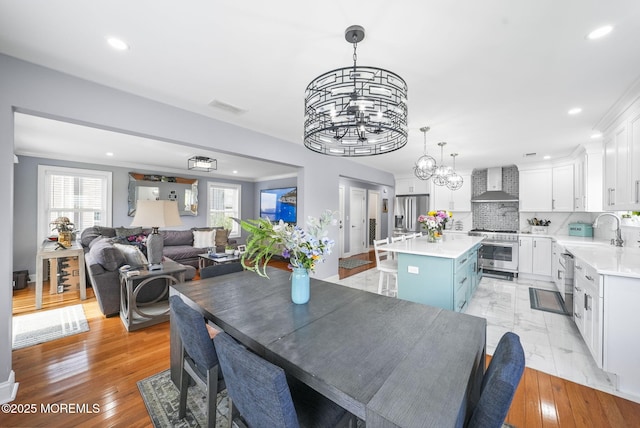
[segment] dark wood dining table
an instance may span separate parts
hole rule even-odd
[[[485,365],[486,337],[486,320],[481,318],[359,290],[311,278],[311,300],[305,305],[292,304],[290,294],[290,272],[268,268],[269,280],[247,271],[170,286],[172,294],[180,294],[187,303],[248,348],[280,367],[366,422],[367,427],[448,427],[463,426],[478,398]],[[181,340],[171,324],[171,378],[178,383]]]

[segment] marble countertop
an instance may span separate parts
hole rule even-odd
[[[596,269],[599,274],[605,275],[622,276],[640,279],[640,248],[616,247],[609,244],[603,245],[594,244],[566,243],[564,245],[567,251],[579,259]]]
[[[524,236],[543,236],[552,238],[561,245],[565,247],[567,251],[584,262],[596,269],[599,274],[629,277],[634,278],[640,278],[640,248],[626,247],[616,247],[611,245],[609,240],[590,237],[580,237],[564,235],[547,235],[521,234]]]
[[[476,236],[470,236],[456,233],[452,234],[445,233],[441,242],[432,243],[428,242],[428,238],[425,236],[406,240],[384,245],[379,248],[389,251],[435,257],[450,258],[454,259],[462,255],[470,249],[479,244],[485,238]]]

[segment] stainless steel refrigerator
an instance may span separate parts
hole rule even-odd
[[[429,207],[429,194],[420,194],[416,195],[397,195],[395,201],[395,224],[394,233],[402,233],[419,232],[421,227],[417,220],[418,217],[423,214],[427,214]]]

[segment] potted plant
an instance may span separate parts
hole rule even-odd
[[[225,247],[225,254],[229,255],[233,255],[235,251],[235,249],[232,244],[227,244]]]
[[[68,217],[61,217],[63,216],[57,218],[49,224],[53,226],[51,230],[56,230],[58,233],[58,242],[62,245],[66,247],[71,246],[72,240],[72,236],[74,228],[75,227]]]
[[[300,226],[284,223],[282,220],[274,225],[268,218],[246,220],[241,221],[241,227],[250,233],[246,243],[246,250],[242,253],[241,264],[247,269],[255,272],[262,277],[267,277],[266,268],[273,255],[280,255],[289,261],[289,268],[293,270],[292,279],[292,299],[294,303],[306,303],[309,299],[309,273],[314,271],[318,263],[324,262],[324,257],[330,253],[334,243],[327,235],[327,226],[336,224],[333,211],[325,211],[319,218],[309,217],[307,223],[307,231]]]

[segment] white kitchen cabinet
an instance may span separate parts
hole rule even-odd
[[[429,189],[430,181],[421,180],[417,178],[400,178],[396,179],[396,185],[395,194],[398,195],[421,194],[425,194],[429,193]]]
[[[533,248],[533,238],[529,237],[519,237],[519,253],[518,270],[519,274],[532,274]]]
[[[585,175],[586,161],[586,154],[581,156],[576,159],[574,166],[574,203],[573,210],[577,212],[582,212],[586,210],[586,179]]]
[[[628,127],[629,131],[629,135],[628,135],[631,152],[630,184],[631,188],[630,203],[629,209],[636,211],[640,210],[640,113],[630,118]]]
[[[585,298],[584,285],[580,282],[578,282],[577,277],[577,271],[574,267],[574,280],[573,303],[574,306],[573,311],[573,315],[574,321],[581,335],[584,337],[584,296]]]
[[[602,278],[595,269],[580,259],[576,258],[575,261],[574,275],[575,284],[574,291],[578,289],[577,296],[574,292],[574,311],[578,311],[581,326],[577,325],[599,369],[603,367],[603,309]]]
[[[552,211],[565,212],[569,212],[574,211],[574,165],[570,165],[556,166],[552,168]]]
[[[521,170],[519,174],[519,192],[520,212],[552,211],[552,201],[553,197],[552,188],[552,172],[551,168],[539,168],[541,169]]]
[[[606,136],[604,141],[605,151],[605,169],[604,208],[607,210],[622,210],[629,206],[631,201],[629,166],[629,153],[630,155],[627,126],[625,122],[614,129],[612,133]]]
[[[603,369],[608,372],[616,374],[617,390],[640,397],[640,371],[637,366],[640,359],[640,340],[638,340],[638,326],[640,326],[640,313],[637,306],[640,299],[640,279],[615,276],[603,275],[604,328],[603,341]]]
[[[560,293],[564,294],[564,289],[565,285],[564,282],[565,278],[564,276],[564,272],[561,268],[560,263],[560,259],[564,250],[564,249],[561,245],[554,241],[552,243],[552,260],[551,265],[552,279],[557,289]]]
[[[519,266],[518,268],[519,274],[529,274],[538,275],[546,277],[551,277],[552,271],[552,239],[547,237],[519,236]]]
[[[467,212],[471,211],[471,176],[460,174],[463,179],[463,184],[460,189],[453,191],[444,186],[438,186],[432,183],[432,189],[433,201],[432,203],[433,209],[463,212]]]
[[[574,164],[566,165],[520,171],[519,184],[520,211],[527,212],[552,211],[563,212],[569,212],[574,211]]]

